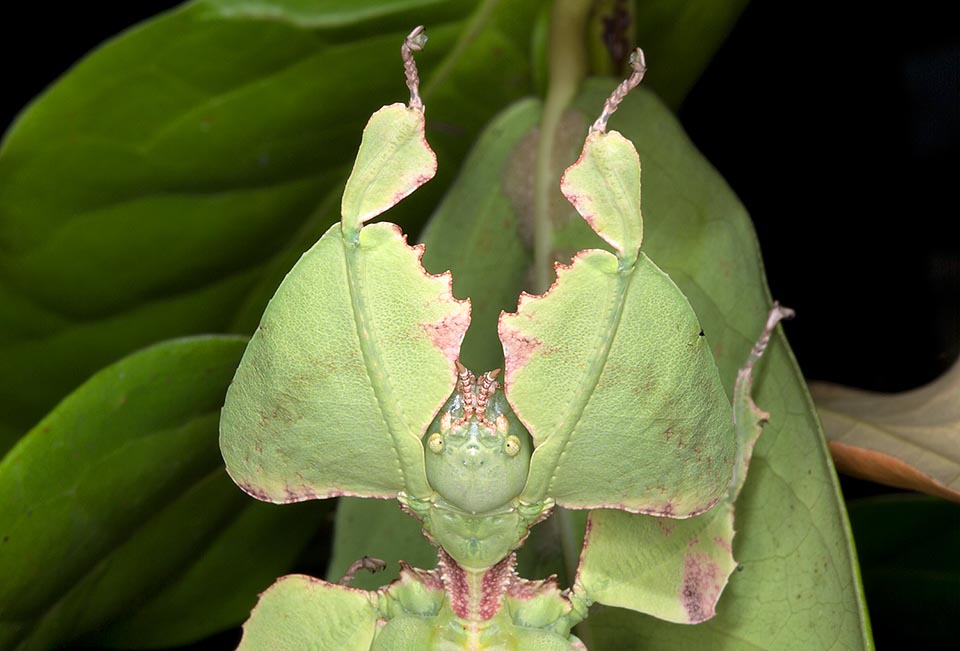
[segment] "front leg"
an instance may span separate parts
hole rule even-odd
[[[330,651],[370,651],[381,618],[377,606],[377,593],[335,584],[304,575],[287,575],[279,579],[263,594],[244,626],[239,651],[259,651],[264,649]]]

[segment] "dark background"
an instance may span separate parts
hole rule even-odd
[[[922,385],[942,373],[960,353],[960,242],[955,195],[960,176],[960,29],[946,2],[913,1],[882,12],[877,4],[812,1],[802,3],[754,0],[681,109],[679,116],[693,139],[742,199],[755,221],[773,296],[799,313],[785,328],[805,376],[881,391],[899,391]],[[155,1],[130,3],[62,3],[56,7],[38,3],[19,8],[15,19],[5,8],[0,30],[0,53],[5,64],[0,103],[0,126],[4,131],[21,108],[92,48],[116,33],[175,4]],[[864,578],[878,649],[906,648],[917,625],[954,628],[960,613],[960,595],[930,622],[904,622],[872,585],[871,568],[864,566]],[[841,485],[848,499],[892,491],[886,487],[844,478]],[[228,633],[213,645],[231,647],[235,638]]]
[[[951,2],[915,2],[894,5],[900,10],[881,12],[876,4],[816,2],[799,3],[758,1],[749,5],[737,26],[679,113],[693,139],[741,197],[755,221],[773,296],[798,311],[796,320],[785,326],[805,376],[883,391],[901,391],[931,381],[957,358],[960,341],[960,232],[955,194],[960,168],[960,90],[960,22],[946,11]]]
[[[815,1],[801,3],[754,0],[681,109],[680,117],[693,139],[736,191],[754,218],[774,298],[797,310],[798,318],[786,328],[805,375],[881,391],[900,391],[928,382],[945,370],[960,352],[960,240],[954,191],[960,179],[960,24],[944,2],[915,1],[883,13],[876,4]],[[42,3],[24,7],[0,24],[0,47],[5,61],[0,123],[4,130],[21,108],[88,51],[125,28],[179,3],[168,0],[130,3],[63,3],[54,9]]]

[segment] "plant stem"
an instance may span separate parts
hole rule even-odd
[[[548,289],[553,279],[553,226],[550,214],[550,196],[558,190],[559,179],[553,178],[552,167],[554,142],[557,128],[565,111],[572,101],[587,71],[586,27],[592,6],[590,0],[556,0],[551,14],[548,43],[548,91],[545,99],[536,156],[534,176],[534,293],[542,293]]]
[[[544,104],[536,155],[534,177],[534,293],[544,293],[551,285],[554,277],[553,230],[550,208],[552,194],[559,191],[559,179],[554,176],[553,153],[556,132],[564,113],[572,102],[587,72],[587,59],[586,30],[593,3],[588,0],[555,0],[550,19],[548,47],[548,89]],[[558,509],[554,516],[558,521],[564,562],[570,579],[575,578],[579,559],[579,543],[571,537],[573,529],[570,514],[565,509]],[[589,632],[582,624],[578,630],[589,649]]]

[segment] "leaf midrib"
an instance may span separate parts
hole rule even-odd
[[[407,423],[400,415],[387,377],[374,343],[376,339],[372,332],[371,324],[372,320],[361,298],[361,282],[356,259],[359,254],[359,239],[362,229],[358,232],[358,242],[352,243],[338,231],[337,235],[340,240],[343,252],[354,323],[364,366],[382,419],[393,442],[393,451],[402,484],[406,489],[410,486],[401,456],[400,433],[395,430],[397,423],[405,423],[408,434],[413,435]]]
[[[621,320],[627,294],[633,275],[634,267],[626,271],[618,271],[616,277],[617,298],[614,308],[605,320],[607,327],[598,329],[598,339],[601,343],[596,348],[597,352],[592,358],[587,370],[578,386],[580,390],[563,420],[561,428],[549,437],[558,437],[561,442],[558,446],[548,449],[555,450],[548,464],[550,470],[544,494],[536,496],[538,501],[552,494],[551,488],[555,479],[556,470],[574,431],[582,418],[585,409],[591,398],[609,358],[610,351]],[[602,254],[614,257],[610,252],[601,251]]]

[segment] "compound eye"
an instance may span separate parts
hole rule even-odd
[[[507,437],[505,444],[505,451],[508,456],[513,457],[517,455],[520,451],[520,441],[518,437],[514,435],[510,435],[512,436]]]
[[[428,439],[428,446],[430,450],[434,453],[438,454],[442,452],[444,446],[444,442],[442,436],[438,433],[432,433]]]

